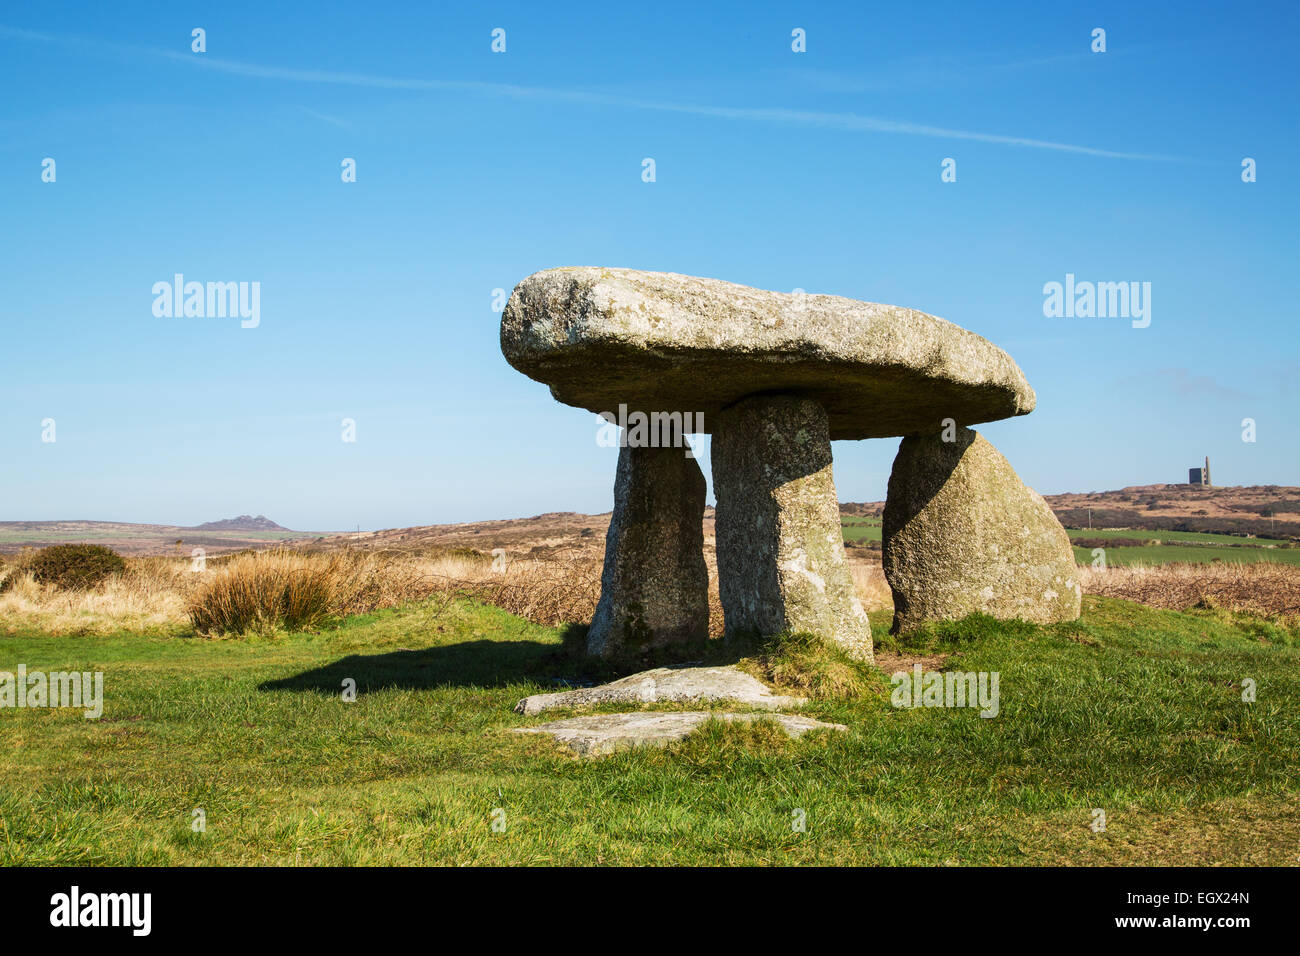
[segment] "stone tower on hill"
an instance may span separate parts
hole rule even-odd
[[[1209,461],[1207,455],[1203,468],[1195,468],[1189,469],[1189,484],[1196,486],[1211,487],[1211,482]]]

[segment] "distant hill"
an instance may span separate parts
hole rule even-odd
[[[281,526],[263,515],[252,516],[248,515],[241,515],[236,517],[217,521],[207,522],[193,527],[186,530],[211,531],[285,531],[291,530]]]
[[[191,555],[195,548],[201,548],[211,555],[302,540],[314,536],[307,532],[289,531],[261,516],[254,518],[242,516],[225,522],[214,522],[194,528],[176,526],[80,520],[0,522],[0,554],[15,553],[24,549],[64,543],[99,543],[125,555]]]

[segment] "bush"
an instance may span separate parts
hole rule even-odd
[[[272,552],[236,557],[217,570],[191,598],[189,614],[196,631],[207,633],[227,633],[266,632],[281,628],[296,630],[323,623],[330,615],[335,596],[334,567],[330,562],[305,560],[286,553]]]
[[[187,610],[196,632],[220,634],[308,629],[324,625],[337,618],[426,598],[436,589],[414,563],[371,553],[342,552],[325,555],[274,549],[233,556],[205,572],[208,576],[191,596]]]
[[[111,575],[120,574],[125,570],[125,563],[120,555],[103,546],[80,544],[50,546],[38,551],[27,560],[26,568],[37,582],[66,590],[88,590],[99,584]]]

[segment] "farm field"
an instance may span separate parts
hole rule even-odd
[[[572,674],[557,631],[471,601],[425,602],[349,618],[315,633],[220,639],[140,635],[54,637],[35,631],[0,637],[0,669],[103,670],[105,710],[97,721],[66,710],[8,709],[0,713],[0,863],[7,864],[794,864],[1294,864],[1300,843],[1300,649],[1295,631],[1224,611],[1171,612],[1089,595],[1081,622],[1045,627],[975,618],[896,643],[882,614],[874,633],[885,670],[871,669],[865,696],[812,701],[799,712],[849,726],[848,732],[789,740],[767,728],[711,725],[667,750],[645,748],[598,759],[577,759],[551,742],[509,732],[565,713],[527,719],[512,712],[514,702]],[[1000,714],[988,720],[969,709],[892,707],[886,675],[915,661],[925,666],[1001,672]],[[1258,700],[1242,701],[1241,680],[1256,680]],[[356,701],[340,698],[345,678],[357,681]],[[1105,809],[1106,829],[1093,832],[1094,808]],[[194,810],[203,810],[206,831],[193,830]],[[802,811],[806,833],[791,828],[794,811]],[[490,826],[497,810],[504,811],[504,833]]]
[[[1151,565],[1178,562],[1201,563],[1205,562],[1246,563],[1269,561],[1300,565],[1300,548],[1285,540],[1199,532],[1161,531],[1156,532],[1128,529],[1066,529],[1073,543],[1076,561],[1081,564],[1092,564],[1096,557],[1094,550],[1102,547],[1107,565],[1124,566],[1140,564]]]
[[[1107,565],[1116,566],[1166,564],[1176,562],[1204,563],[1209,562],[1238,563],[1250,563],[1266,561],[1300,565],[1300,548],[1228,547],[1159,544],[1161,545],[1126,547],[1105,547],[1105,558]],[[1092,548],[1074,546],[1076,561],[1081,564],[1091,564],[1095,558]]]
[[[855,542],[882,541],[882,534],[881,519],[865,517],[845,517],[841,521],[845,543]]]
[[[1247,563],[1271,561],[1300,565],[1300,548],[1285,540],[1200,532],[1160,531],[1156,532],[1131,529],[1066,529],[1072,542],[1086,542],[1074,546],[1076,562],[1090,565],[1095,559],[1094,548],[1104,547],[1106,564],[1116,566],[1166,564],[1176,562],[1204,562]],[[841,519],[845,544],[865,544],[882,542],[882,528],[880,518],[847,516]],[[1125,542],[1111,546],[1108,541]]]
[[[1285,546],[1288,542],[1284,539],[1261,537],[1250,538],[1242,536],[1207,532],[1192,532],[1165,530],[1151,531],[1136,529],[1065,529],[1071,538],[1132,539],[1180,543],[1199,543],[1225,546],[1266,547]]]

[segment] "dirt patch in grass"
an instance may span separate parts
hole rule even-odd
[[[916,664],[920,664],[923,671],[934,671],[943,670],[946,661],[951,655],[950,653],[916,654],[886,650],[877,650],[875,654],[875,666],[887,675],[891,675],[899,671],[911,671]]]

